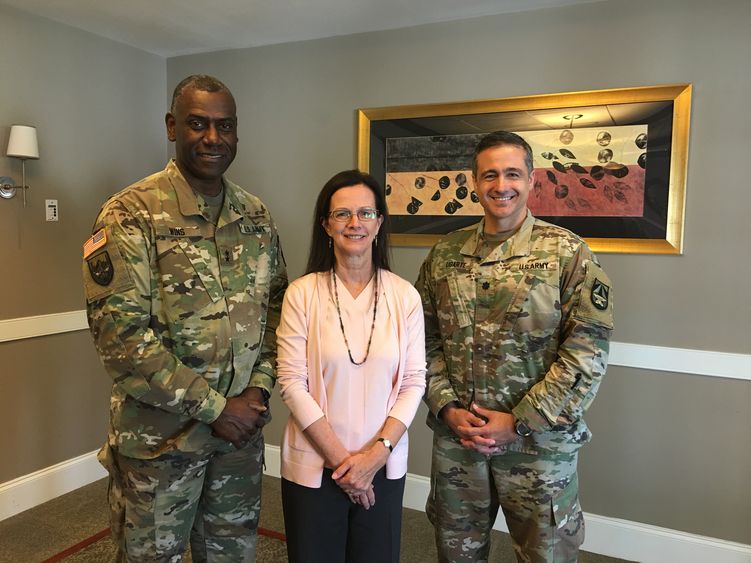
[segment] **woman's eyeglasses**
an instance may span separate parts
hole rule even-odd
[[[361,208],[356,211],[356,215],[359,220],[365,222],[374,220],[379,217],[379,213],[377,209],[371,208]],[[336,209],[330,212],[328,215],[338,222],[349,222],[353,215],[352,210],[341,208],[343,209]]]

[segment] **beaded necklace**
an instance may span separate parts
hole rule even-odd
[[[332,276],[335,299],[335,303],[341,330],[351,363],[358,366],[364,364],[368,357],[373,336],[377,310],[378,300],[378,284],[379,278],[377,269],[375,275],[375,297],[373,317],[370,334],[364,359],[360,362],[356,362],[353,358],[345,332],[341,314],[337,286],[336,277],[334,269],[332,267]]]

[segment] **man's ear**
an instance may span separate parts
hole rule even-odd
[[[172,114],[168,112],[165,117],[165,121],[167,132],[167,136],[169,141],[173,142],[176,140],[175,129],[175,118]]]

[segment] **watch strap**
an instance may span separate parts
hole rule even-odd
[[[388,439],[382,437],[377,439],[378,442],[382,442],[389,450],[391,452],[393,452],[393,447],[391,443]]]

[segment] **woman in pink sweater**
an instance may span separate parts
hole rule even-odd
[[[331,177],[318,196],[306,275],[293,282],[287,290],[277,333],[278,351],[278,378],[282,398],[291,412],[282,441],[282,493],[289,562],[294,563],[338,563],[399,562],[401,511],[407,465],[408,442],[406,430],[415,415],[425,387],[425,357],[423,315],[420,297],[412,285],[390,271],[387,231],[388,215],[383,193],[374,177],[353,169]]]

